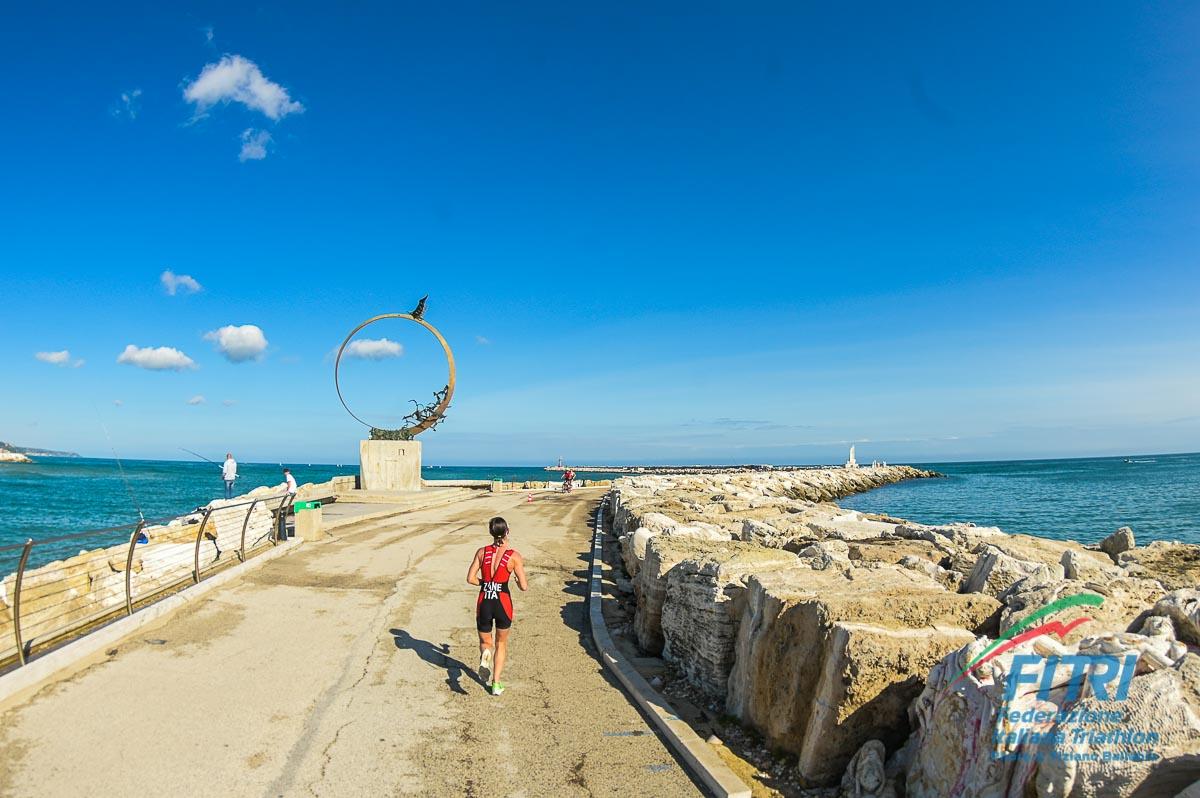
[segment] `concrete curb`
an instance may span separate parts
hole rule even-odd
[[[293,540],[275,547],[236,566],[229,568],[182,591],[138,610],[134,614],[113,622],[0,677],[0,705],[4,705],[15,697],[39,687],[52,678],[61,676],[86,663],[88,659],[144,628],[168,616],[194,600],[242,576],[249,571],[294,551],[302,545],[303,541]]]
[[[711,793],[721,798],[751,798],[751,790],[730,769],[711,746],[702,740],[687,723],[676,715],[665,700],[625,658],[614,645],[604,620],[601,607],[602,593],[602,567],[603,517],[605,504],[601,503],[596,514],[593,539],[589,602],[589,615],[593,638],[603,662],[614,673],[642,710],[654,723],[663,736],[698,776]]]

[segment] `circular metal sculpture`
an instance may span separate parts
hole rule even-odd
[[[423,318],[427,297],[423,297],[411,313],[393,313],[377,315],[361,323],[350,332],[338,349],[334,370],[335,386],[339,399],[346,410],[354,419],[370,428],[371,440],[410,440],[420,433],[437,426],[444,418],[454,392],[456,371],[452,350],[440,332]],[[443,349],[448,365],[448,381],[442,389],[434,392],[434,401],[423,405],[415,400],[410,400],[415,406],[414,411],[403,418],[404,426],[398,429],[389,429],[376,427],[358,416],[347,404],[340,387],[339,372],[341,360],[347,346],[356,334],[368,326],[383,319],[405,319],[417,323],[433,334]]]

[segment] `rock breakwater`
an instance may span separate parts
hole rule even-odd
[[[1007,796],[1175,795],[1200,777],[1200,593],[1200,547],[1162,542],[1138,549],[1131,530],[1121,529],[1097,548],[966,524],[928,525],[841,509],[832,501],[859,491],[928,474],[902,465],[875,468],[637,476],[614,482],[608,513],[627,578],[616,580],[636,604],[630,629],[643,651],[671,662],[680,680],[759,735],[769,748],[794,756],[793,784],[832,795]],[[1107,721],[1079,723],[1102,712]]]

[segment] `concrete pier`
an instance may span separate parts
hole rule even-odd
[[[70,794],[309,795],[608,795],[632,789],[643,795],[699,795],[694,783],[592,654],[585,607],[590,511],[602,493],[591,490],[568,495],[487,494],[428,509],[388,516],[384,504],[327,507],[323,525],[337,533],[325,543],[311,543],[214,592],[34,695],[0,709],[0,795],[43,796]],[[475,548],[487,543],[486,520],[504,514],[513,529],[512,542],[526,557],[531,591],[515,594],[516,615],[504,696],[490,697],[476,679],[478,657],[473,611],[476,593],[464,580]]]

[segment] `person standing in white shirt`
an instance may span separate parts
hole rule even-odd
[[[225,497],[227,500],[232,498],[234,485],[237,475],[237,463],[231,453],[227,453],[226,458],[222,466],[222,476],[225,486]]]
[[[283,468],[283,473],[285,481],[281,487],[286,488],[286,493],[293,496],[297,493],[297,483],[289,468]]]
[[[284,488],[289,500],[287,504],[291,504],[294,500],[297,490],[297,483],[289,468],[284,467],[283,474],[285,481],[280,487]],[[281,509],[277,533],[279,542],[287,542],[287,510]]]

